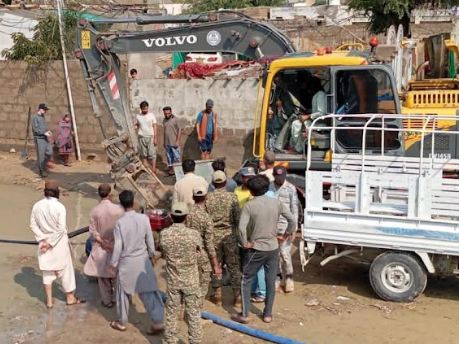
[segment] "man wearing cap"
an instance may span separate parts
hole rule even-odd
[[[222,171],[216,171],[213,175],[213,184],[215,188],[214,192],[210,193],[207,197],[205,206],[208,214],[210,214],[214,224],[214,240],[218,263],[222,266],[225,263],[230,274],[231,284],[233,291],[233,304],[236,306],[240,304],[240,283],[241,279],[239,249],[238,245],[237,228],[240,210],[237,198],[235,194],[226,191],[226,174]],[[220,304],[222,300],[221,279],[216,275],[212,282],[212,288],[213,290],[211,298],[213,303]]]
[[[190,211],[187,217],[186,222],[187,227],[197,230],[202,235],[204,250],[200,253],[198,262],[199,268],[199,275],[201,290],[201,305],[202,307],[209,288],[209,284],[211,280],[212,270],[215,276],[221,276],[221,269],[218,263],[216,253],[214,242],[214,227],[211,216],[206,212],[205,203],[207,193],[207,189],[201,186],[193,188],[193,197],[195,204],[191,206]]]
[[[214,172],[217,171],[221,171],[225,173],[226,176],[225,168],[226,170],[226,165],[224,160],[222,159],[217,159],[212,162],[212,167]],[[237,186],[237,184],[234,180],[233,178],[227,176],[226,183],[226,190],[233,193]],[[215,189],[212,183],[209,186],[209,192],[211,192],[215,190]]]
[[[125,331],[127,328],[129,309],[133,294],[138,294],[152,322],[147,334],[155,334],[163,330],[164,306],[153,267],[153,259],[156,252],[149,220],[146,215],[137,213],[133,210],[134,200],[134,193],[129,190],[124,190],[119,195],[120,202],[125,212],[117,222],[114,229],[114,245],[110,263],[109,272],[114,273],[117,269],[116,294],[116,300],[117,320],[109,323],[114,330]]]
[[[279,243],[279,252],[280,258],[279,263],[282,280],[282,282],[285,292],[289,293],[294,291],[293,272],[293,268],[291,252],[293,237],[291,236],[284,237],[288,224],[287,219],[281,215],[277,223],[277,231]],[[291,213],[295,219],[298,219],[298,198],[296,188],[286,180],[287,172],[285,167],[281,166],[277,166],[273,168],[274,181],[270,186],[270,190],[276,195],[278,199]],[[281,286],[281,282],[276,279],[276,289]],[[297,228],[294,228],[294,233]]]
[[[66,210],[63,204],[59,202],[59,187],[56,181],[50,180],[45,183],[44,195],[43,199],[34,204],[30,219],[30,227],[33,232],[38,243],[38,258],[39,268],[42,272],[43,276],[43,283],[46,295],[46,304],[47,308],[53,308],[52,285],[53,281],[58,277],[61,281],[62,287],[66,295],[66,305],[73,305],[85,302],[76,297],[74,292],[76,288],[75,275],[67,232],[66,219]]]
[[[272,182],[274,181],[273,173],[273,170],[275,162],[275,153],[271,151],[266,151],[263,158],[262,164],[263,170],[260,174],[267,176],[271,183]]]
[[[178,343],[178,334],[177,319],[181,309],[182,299],[185,305],[185,316],[188,324],[189,344],[196,344],[201,343],[202,337],[202,330],[200,318],[201,306],[201,293],[199,280],[198,257],[203,249],[201,235],[195,230],[190,228],[185,225],[189,211],[188,206],[182,202],[177,202],[172,205],[171,216],[174,224],[160,232],[160,243],[166,263],[167,300],[165,310],[166,325],[164,337],[165,344],[174,344]]]
[[[217,113],[213,111],[214,102],[211,98],[206,101],[206,108],[202,111],[198,113],[196,122],[196,126],[197,136],[201,153],[201,159],[206,160],[210,159],[210,156],[214,143],[217,142],[218,137],[217,126]]]
[[[279,247],[277,233],[277,223],[281,215],[285,217],[288,224],[284,235],[284,239],[291,235],[296,227],[296,220],[287,208],[279,200],[265,195],[269,188],[269,181],[267,176],[259,175],[252,178],[248,183],[248,187],[254,198],[247,203],[242,210],[239,225],[240,242],[244,250],[243,274],[241,286],[242,292],[242,313],[232,315],[233,320],[243,323],[249,322],[250,304],[251,291],[254,279],[261,266],[265,268],[266,293],[265,306],[263,313],[263,321],[269,324],[272,320],[272,311],[275,295],[275,281],[278,270],[279,258]]]
[[[247,184],[250,179],[256,175],[255,170],[253,167],[245,167],[240,170],[240,172],[242,179],[242,185],[238,186],[235,190],[234,193],[236,196],[238,200],[240,208],[242,209],[247,202],[252,198],[252,196],[249,189],[248,190]]]
[[[195,169],[195,161],[190,159],[186,159],[182,161],[182,168],[184,175],[184,177],[177,181],[174,186],[173,197],[173,203],[178,202],[185,202],[189,206],[194,205],[193,194],[193,188],[200,186],[208,188],[208,183],[203,177],[199,176],[194,173]]]
[[[89,228],[92,238],[92,249],[84,267],[84,273],[88,276],[97,277],[102,306],[109,308],[113,307],[115,280],[116,275],[109,272],[108,268],[112,251],[113,251],[114,238],[113,231],[115,224],[124,212],[123,208],[119,205],[112,203],[111,198],[111,186],[108,184],[101,184],[98,188],[98,193],[101,200],[99,204],[92,209],[90,213]]]
[[[47,128],[46,122],[44,117],[46,113],[49,109],[45,103],[39,104],[37,113],[33,116],[32,121],[32,131],[35,143],[37,155],[37,162],[39,174],[42,178],[47,177],[48,174],[47,169],[47,162],[50,157],[48,148],[49,144],[48,139],[52,134]]]

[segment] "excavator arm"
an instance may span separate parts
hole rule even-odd
[[[146,16],[135,18],[80,20],[78,24],[76,56],[80,61],[84,76],[86,80],[94,112],[99,121],[104,139],[103,145],[111,164],[111,173],[118,187],[131,189],[141,197],[143,207],[154,207],[162,196],[158,194],[158,189],[152,186],[157,178],[143,166],[137,154],[137,143],[135,130],[127,99],[126,85],[120,71],[120,61],[116,54],[171,52],[227,52],[240,54],[254,60],[258,60],[264,57],[277,57],[296,51],[287,37],[276,28],[267,23],[259,22],[236,12],[222,11],[215,13],[179,16]],[[134,22],[140,25],[159,23],[181,24],[181,26],[153,31],[119,31],[101,32],[97,29],[102,25]],[[99,90],[111,115],[117,133],[115,137],[108,137],[100,119],[102,115],[97,102],[96,88]]]

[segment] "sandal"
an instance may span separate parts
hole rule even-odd
[[[263,303],[265,302],[265,298],[258,296],[255,296],[251,297],[250,301],[253,303]]]
[[[67,301],[66,305],[68,306],[71,306],[79,304],[84,304],[86,301],[82,299],[80,299],[77,297],[76,296],[74,302],[68,303]]]
[[[165,329],[163,324],[158,324],[160,325],[151,325],[149,329],[149,330],[146,331],[147,335],[156,335],[164,331],[164,329]]]
[[[48,310],[53,308],[54,305],[52,304],[50,305],[46,304],[46,307]]]
[[[231,320],[244,324],[248,324],[250,321],[250,319],[251,318],[242,316],[242,313],[236,313],[231,316]]]
[[[101,305],[106,308],[112,308],[114,305],[114,303],[110,301],[111,302],[105,303],[102,301],[101,300]]]
[[[111,328],[122,332],[126,331],[127,327],[123,325],[118,321],[111,321],[109,324]]]
[[[263,322],[267,323],[271,323],[272,321],[272,316],[263,316]]]

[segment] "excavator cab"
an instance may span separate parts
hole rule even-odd
[[[307,140],[307,131],[313,120],[329,113],[329,105],[327,101],[330,88],[330,75],[329,68],[303,68],[282,70],[275,75],[271,88],[266,129],[267,139],[265,143],[266,149],[273,151],[280,157],[294,160],[303,159]],[[314,135],[318,136],[312,141],[320,150],[329,149],[329,132],[325,130]],[[320,125],[326,126],[325,122]]]
[[[323,65],[316,63],[321,60],[321,56],[312,56],[313,66],[307,66],[309,57],[297,58],[293,64],[288,58],[274,61],[266,78],[265,89],[265,96],[270,99],[264,102],[265,121],[261,121],[260,146],[275,153],[277,161],[286,162],[290,170],[304,171],[306,158],[308,140],[311,145],[311,159],[315,168],[321,170],[329,168],[330,151],[358,153],[362,151],[362,131],[353,129],[369,118],[359,118],[359,114],[391,114],[400,113],[400,105],[394,78],[390,69],[383,65],[367,65],[365,60],[354,57],[345,59],[341,56],[323,56]],[[382,134],[381,128],[400,128],[403,124],[401,120],[387,120],[383,118],[372,120],[367,131],[365,151],[369,154],[383,151],[388,155],[403,155],[402,138],[400,132],[387,130]],[[356,115],[341,118],[320,120],[326,114]],[[350,65],[338,65],[338,61],[347,61]],[[331,128],[343,128],[332,133]],[[315,130],[308,131],[313,122]],[[305,66],[298,66],[301,61]],[[288,66],[295,65],[294,69]],[[310,141],[307,135],[311,135]]]

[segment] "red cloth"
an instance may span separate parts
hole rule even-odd
[[[224,63],[218,64],[205,64],[194,62],[187,63],[183,63],[178,66],[176,71],[173,73],[172,78],[203,78],[225,69],[238,68],[242,68],[250,66],[254,62],[244,61],[229,61]]]

